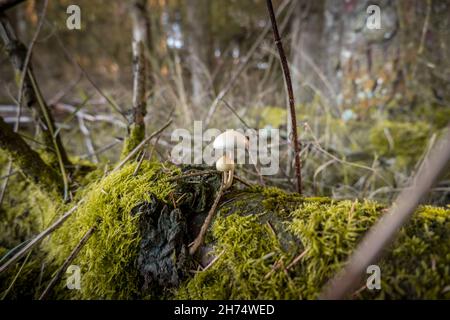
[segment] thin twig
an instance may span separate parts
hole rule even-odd
[[[83,117],[79,116],[77,116],[79,127],[81,132],[85,138],[85,144],[89,154],[91,154],[92,161],[95,163],[99,163],[99,160],[96,154],[95,148],[92,139],[91,134],[84,121]]]
[[[308,253],[309,249],[305,249],[302,253],[295,258],[286,268],[286,270],[288,270],[292,268],[294,266]]]
[[[215,257],[214,258],[201,272],[203,272],[207,270],[213,266],[219,259],[224,253],[225,251],[225,249],[223,250]]]
[[[280,58],[285,79],[286,88],[288,93],[290,110],[290,114],[292,125],[292,131],[294,150],[295,166],[297,182],[297,190],[299,194],[302,194],[301,162],[300,157],[301,148],[301,144],[298,138],[295,104],[291,78],[287,61],[282,42],[279,33],[278,29],[275,15],[273,7],[271,0],[266,0],[266,2],[272,26],[274,37],[275,42],[277,46]]]
[[[233,107],[223,98],[221,100],[228,109],[235,115],[246,128],[250,129],[254,129],[247,124],[243,118],[239,116],[239,115]]]
[[[22,263],[22,264],[8,287],[4,293],[2,297],[2,300],[5,300],[6,297],[10,291],[13,287],[18,278],[21,273],[23,269],[27,263],[31,255],[32,251],[30,251]]]
[[[76,211],[81,203],[81,201],[65,213],[56,221],[49,227],[36,236],[34,239],[29,242],[19,251],[11,258],[0,267],[0,274],[3,272],[14,263],[26,254],[30,250],[42,241],[46,237],[62,225],[62,224],[72,213]]]
[[[193,256],[199,248],[203,243],[206,235],[206,233],[211,223],[215,213],[216,209],[223,194],[224,188],[224,184],[222,183],[219,190],[217,194],[214,202],[203,224],[199,233],[191,245],[190,244],[189,253]]]
[[[154,137],[156,136],[168,127],[172,122],[172,120],[169,120],[163,127],[153,133],[148,137],[146,138],[128,154],[112,171],[113,172],[117,171],[118,170],[123,167],[124,164],[128,161]]]
[[[234,176],[233,178],[243,184],[248,187],[251,187],[252,185],[251,183],[242,178],[235,175]]]
[[[0,177],[0,180],[6,179],[17,174],[18,172],[19,171],[15,171],[13,172],[12,172],[6,175]],[[0,203],[1,205],[1,201]]]
[[[90,238],[94,232],[96,228],[92,226],[85,234],[82,238],[77,245],[66,259],[61,267],[45,289],[39,298],[39,300],[44,300],[47,296],[48,294],[56,284],[68,267],[71,264],[83,247],[87,242]]]
[[[97,156],[110,149],[117,145],[119,142],[119,140],[116,140],[111,143],[107,145],[102,148],[99,149],[93,154],[90,153],[81,155],[80,158],[88,158],[94,156],[92,155],[96,155]]]
[[[133,173],[133,176],[136,176],[141,166],[146,155],[146,150],[143,150],[141,155],[140,156],[136,167]]]
[[[40,106],[42,114],[43,114],[46,122],[47,127],[50,133],[60,169],[64,187],[64,201],[68,200],[69,187],[69,183],[64,163],[62,146],[58,142],[58,136],[55,135],[54,125],[50,113],[38,86],[35,77],[29,69],[27,71],[30,82],[36,95],[38,105]]]
[[[250,60],[250,59],[259,47],[262,42],[264,41],[265,37],[270,30],[270,26],[271,25],[267,24],[258,37],[255,42],[249,50],[246,55],[242,60],[240,64],[232,75],[231,78],[221,91],[219,93],[211,105],[206,116],[204,120],[206,128],[209,124],[215,112],[219,102],[224,98],[229,91],[233,88],[236,81],[239,77],[241,73],[245,70]],[[291,0],[284,0],[277,12],[277,16],[286,8],[290,1]]]

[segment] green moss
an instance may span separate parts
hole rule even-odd
[[[323,285],[339,270],[365,233],[385,211],[385,207],[375,202],[365,201],[338,201],[328,198],[310,198],[288,193],[276,188],[253,187],[243,190],[232,189],[226,193],[212,226],[212,232],[207,233],[207,244],[213,248],[212,254],[220,257],[212,266],[189,279],[169,298],[186,299],[315,299]],[[136,206],[154,197],[170,205],[173,199],[187,199],[179,204],[184,214],[207,211],[214,199],[212,189],[217,187],[215,183],[207,184],[199,178],[169,182],[168,178],[180,172],[176,167],[144,161],[135,176],[136,163],[130,163],[118,171],[103,177],[103,168],[79,174],[85,179],[74,200],[85,199],[79,209],[45,241],[26,266],[10,297],[35,296],[49,280],[88,230],[95,225],[96,231],[72,263],[81,267],[81,290],[66,290],[64,277],[53,292],[53,298],[114,299],[148,298],[142,291],[136,261],[141,240],[137,216],[131,214]],[[360,291],[355,298],[449,298],[450,267],[450,209],[425,206],[420,208],[407,226],[401,229],[399,237],[380,262],[382,283],[382,291]],[[0,220],[5,233],[1,234],[0,252],[4,255],[13,247],[42,229],[73,205],[50,201],[17,176],[18,182],[11,185],[12,198],[5,198],[5,209],[8,219]],[[20,262],[0,279],[4,290],[21,266]],[[41,286],[37,282],[44,257],[47,266]],[[16,228],[9,228],[23,218]],[[31,213],[20,218],[31,207]],[[215,181],[218,177],[208,177]]]
[[[242,196],[239,201],[244,201],[260,203],[259,207],[242,206],[238,209],[229,205],[222,207],[212,228],[214,253],[221,256],[208,270],[198,273],[181,287],[175,297],[181,299],[316,299],[322,287],[342,266],[364,234],[379,218],[384,211],[383,205],[367,201],[333,201],[329,199],[298,198],[295,206],[291,204],[291,210],[280,215],[275,210],[281,206],[274,206],[274,195],[281,200],[292,197],[274,189],[263,192],[249,193],[246,200]],[[441,208],[421,207],[410,223],[402,229],[399,237],[380,264],[382,275],[382,291],[367,291],[358,292],[357,298],[450,298],[449,293],[444,291],[450,280],[450,234],[450,210]],[[268,208],[265,203],[268,199],[271,204]],[[303,258],[296,259],[301,253]]]
[[[387,157],[396,158],[398,167],[408,166],[415,163],[419,159],[426,147],[431,131],[431,126],[427,123],[418,121],[413,123],[401,122],[384,121],[372,128],[370,132],[370,140],[375,152],[382,156]]]
[[[145,137],[145,126],[135,125],[137,124],[132,124],[129,129],[129,134],[127,138],[125,139],[121,155],[121,159],[125,158],[131,151],[139,145],[139,143],[143,141]]]
[[[38,233],[49,225],[52,220],[56,215],[64,206],[61,202],[54,199],[50,199],[47,193],[42,192],[39,188],[25,180],[19,173],[10,177],[4,198],[0,207],[0,258],[3,262],[14,253],[17,248],[26,241],[34,237]],[[39,248],[35,248],[25,264],[22,260],[0,275],[0,300],[8,289],[7,299],[29,299],[36,298],[35,294],[40,290],[39,285],[42,281],[46,281],[46,273],[42,273],[42,265],[44,253]],[[13,281],[14,285],[9,288]],[[48,263],[45,267],[49,268]]]
[[[136,167],[135,163],[128,164],[122,169],[91,185],[83,196],[85,201],[69,220],[53,234],[49,242],[45,245],[49,253],[49,260],[60,266],[90,227],[96,227],[96,231],[78,255],[73,263],[80,266],[82,274],[82,290],[68,293],[65,289],[68,298],[104,299],[124,299],[139,296],[139,283],[135,261],[140,241],[140,236],[138,231],[137,216],[130,215],[135,206],[144,201],[150,201],[151,194],[165,201],[174,186],[166,180],[175,169],[164,169],[163,165],[147,162],[143,162],[137,175],[133,175]]]

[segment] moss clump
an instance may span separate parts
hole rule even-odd
[[[372,146],[377,153],[384,157],[396,158],[398,167],[409,166],[416,163],[425,149],[431,132],[431,127],[428,123],[419,121],[414,123],[384,121],[372,128],[370,132],[370,138]]]
[[[133,149],[139,145],[139,143],[143,141],[145,137],[145,126],[141,125],[132,124],[129,129],[129,134],[127,138],[125,139],[121,155],[121,159],[124,159]]]
[[[136,163],[132,163],[127,165],[122,169],[91,185],[83,196],[85,200],[78,209],[61,228],[54,233],[45,248],[49,251],[49,259],[57,265],[61,265],[86,232],[92,227],[97,227],[95,232],[76,258],[73,264],[80,266],[82,274],[81,290],[68,290],[60,291],[64,298],[109,299],[127,299],[139,296],[139,285],[138,272],[135,264],[141,237],[139,233],[138,216],[131,214],[133,208],[145,201],[150,201],[152,195],[163,201],[167,200],[174,187],[167,179],[177,168],[166,169],[160,164],[151,163],[144,161],[135,176]]]
[[[274,195],[281,200],[291,196],[273,189],[265,194],[254,190],[238,199],[252,203],[259,203],[259,206],[242,206],[238,208],[226,204],[222,207],[213,226],[213,238],[210,244],[214,246],[214,254],[221,256],[210,268],[197,274],[179,289],[176,298],[189,299],[316,299],[322,287],[342,266],[364,234],[379,218],[384,211],[383,205],[367,201],[334,201],[330,199],[304,198],[296,197],[296,206],[280,215],[275,210],[281,206],[274,206]],[[382,275],[382,291],[365,290],[354,296],[358,298],[450,298],[449,291],[444,291],[450,280],[450,233],[450,209],[423,207],[418,210],[410,224],[402,229],[399,237],[380,264]]]

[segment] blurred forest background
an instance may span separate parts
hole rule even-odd
[[[293,79],[299,133],[303,148],[301,155],[305,193],[340,198],[367,198],[390,202],[405,185],[450,121],[450,0],[369,0],[276,0],[273,7],[280,12],[278,22]],[[151,133],[172,117],[175,123],[158,138],[157,151],[153,156],[161,160],[170,160],[170,151],[175,142],[170,141],[171,129],[180,128],[193,129],[193,120],[203,120],[205,128],[279,128],[282,134],[279,175],[263,177],[264,183],[295,191],[285,86],[264,0],[144,0],[148,32],[145,51],[150,71],[147,81],[147,113],[145,120],[147,133]],[[50,0],[44,24],[33,49],[32,62],[35,75],[54,116],[68,153],[93,162],[105,163],[119,159],[122,139],[127,135],[127,121],[133,95],[131,1]],[[15,123],[17,88],[14,71],[3,47],[0,53],[0,116],[11,125]],[[6,12],[18,37],[24,44],[29,44],[36,30],[43,1],[29,0]],[[446,175],[430,194],[428,202],[447,205],[450,201],[450,176]],[[34,137],[36,130],[30,110],[24,108],[20,125],[21,134],[37,150],[40,146]],[[371,30],[366,27],[367,7],[376,3],[381,9],[381,30]],[[67,30],[67,6],[75,4],[81,8],[81,30]],[[260,180],[252,167],[243,166],[238,173],[251,181]],[[110,105],[118,105],[120,113]]]

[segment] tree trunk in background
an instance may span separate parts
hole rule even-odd
[[[146,0],[134,0],[132,4],[131,11],[133,34],[132,48],[133,54],[133,96],[132,101],[133,105],[129,128],[129,135],[125,141],[122,154],[122,157],[126,157],[145,137],[145,119],[147,104],[147,79],[149,74],[148,69],[150,64],[146,62],[145,51],[146,46],[150,51],[151,45],[149,38],[150,35],[148,13],[146,7]]]
[[[314,92],[318,90],[320,94],[328,94],[319,75],[318,75],[324,54],[323,53],[324,43],[321,42],[324,24],[324,8],[325,0],[303,0],[298,2],[295,9],[296,11],[292,24],[291,37],[292,73],[294,94],[298,103],[309,102],[314,96]]]
[[[362,1],[350,0],[345,2],[341,1],[326,0],[325,9],[326,20],[325,24],[326,58],[326,75],[335,91],[340,93],[337,98],[337,102],[341,109],[359,107],[364,110],[357,110],[364,112],[369,108],[386,104],[393,98],[394,90],[402,90],[398,86],[401,67],[399,63],[399,47],[397,41],[393,41],[399,34],[396,2],[386,0],[378,1],[377,5],[381,8],[381,29],[369,29],[366,24],[368,16],[367,9],[372,2],[366,0]]]
[[[194,107],[199,107],[204,104],[206,92],[207,82],[209,42],[208,33],[208,16],[209,12],[208,8],[209,0],[187,0],[187,20],[187,31],[186,35],[188,52],[188,62],[191,73],[191,79],[192,101]]]

